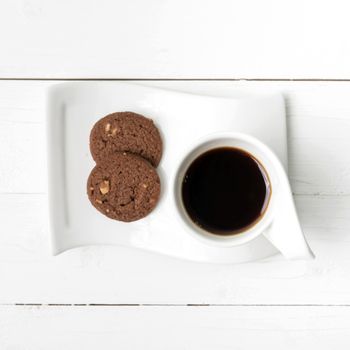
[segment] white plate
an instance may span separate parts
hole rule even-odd
[[[49,89],[47,122],[48,126],[49,199],[50,213],[50,222],[53,254],[57,254],[71,248],[88,245],[120,245],[140,248],[189,260],[220,263],[236,263],[259,259],[275,254],[276,250],[262,235],[247,244],[230,248],[212,247],[186,233],[171,204],[173,200],[173,184],[177,168],[191,147],[197,140],[210,133],[225,131],[236,131],[251,134],[267,144],[278,156],[286,168],[287,160],[286,125],[284,103],[281,94],[259,94],[241,90],[235,98],[203,96],[147,87],[135,84],[116,82],[76,82],[56,85]],[[132,223],[124,223],[108,219],[91,206],[86,193],[86,180],[94,164],[89,151],[89,134],[92,127],[97,120],[111,112],[127,110],[137,112],[153,119],[160,129],[164,144],[163,158],[158,168],[162,184],[161,199],[156,208],[148,217]]]

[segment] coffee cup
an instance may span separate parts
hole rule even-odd
[[[287,175],[282,165],[277,157],[269,147],[257,139],[247,134],[230,132],[209,135],[195,142],[183,160],[178,169],[175,184],[174,192],[178,216],[187,232],[204,243],[216,246],[230,247],[247,243],[260,235],[264,234],[267,239],[288,258],[297,258],[306,259],[314,256],[306,241],[298,219]]]

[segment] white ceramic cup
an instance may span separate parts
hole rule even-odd
[[[179,168],[175,184],[175,197],[178,210],[188,232],[200,239],[215,245],[224,246],[232,246],[245,243],[255,238],[266,230],[271,223],[273,218],[273,210],[275,203],[275,192],[278,185],[277,173],[274,166],[276,156],[262,143],[256,139],[248,135],[239,133],[221,133],[208,136],[197,143],[185,158]],[[234,233],[231,235],[220,235],[214,234],[203,229],[194,223],[189,216],[184,206],[181,193],[182,183],[186,172],[191,163],[202,154],[210,150],[221,147],[231,147],[243,150],[251,154],[264,168],[269,178],[270,196],[267,206],[263,214],[256,223],[239,233]]]
[[[228,132],[209,135],[197,142],[181,163],[178,170],[175,183],[175,200],[179,216],[188,232],[205,243],[223,247],[230,247],[246,243],[254,239],[258,236],[262,234],[288,259],[313,259],[314,255],[306,241],[300,225],[296,211],[288,178],[286,174],[285,170],[277,157],[267,146],[257,139],[249,135],[238,133]],[[270,197],[266,210],[256,223],[239,233],[234,233],[231,235],[219,235],[211,233],[203,229],[194,223],[189,216],[184,206],[181,192],[183,180],[186,172],[188,168],[197,157],[206,152],[221,147],[231,147],[243,150],[251,154],[263,167],[268,175],[270,190]]]

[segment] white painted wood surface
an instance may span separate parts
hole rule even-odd
[[[348,18],[350,6],[348,0],[267,0],[263,1],[249,0],[150,0],[146,1],[136,0],[121,1],[109,0],[60,0],[1,0],[0,5],[0,77],[95,78],[240,78],[326,78],[349,79],[350,43],[348,36],[350,25]]]
[[[230,266],[221,266],[191,263],[140,251],[114,247],[90,247],[73,250],[56,257],[50,257],[47,223],[46,200],[46,175],[44,137],[44,90],[53,82],[23,81],[1,81],[0,86],[0,155],[0,213],[0,279],[2,283],[0,297],[0,303],[44,303],[179,304],[350,304],[350,261],[349,257],[350,245],[349,235],[350,225],[350,155],[347,151],[350,147],[350,83],[340,82],[154,82],[149,84],[187,91],[206,93],[213,92],[229,95],[231,91],[247,86],[268,89],[278,89],[284,93],[287,103],[289,131],[290,171],[293,189],[304,229],[317,256],[316,262],[289,262],[277,257],[273,261]]]
[[[256,348],[293,350],[298,349],[311,349],[326,350],[330,349],[347,350],[350,339],[350,308],[330,307],[185,307],[106,307],[100,306],[96,307],[76,306],[72,307],[36,306],[16,307],[0,306],[0,343],[2,349],[21,349],[32,350],[43,349],[60,350],[87,349],[120,349],[130,350],[135,349],[156,350],[201,349],[205,350],[220,349],[252,349]]]
[[[149,349],[251,349],[255,347],[274,349],[348,349],[350,344],[350,113],[350,82],[329,80],[350,80],[349,2],[345,0],[278,1],[234,0],[151,0],[147,1],[81,0],[1,0],[0,5],[0,341],[0,349],[92,349],[96,348]],[[73,250],[56,257],[50,257],[47,225],[45,137],[45,91],[54,81],[25,81],[20,78],[65,79],[148,79],[211,79],[215,81],[149,81],[144,84],[192,92],[226,95],[245,86],[282,91],[286,99],[289,131],[290,178],[304,230],[318,258],[311,262],[288,262],[279,257],[249,264],[226,266],[191,263],[140,251],[119,247],[89,247]],[[216,81],[219,79],[261,79],[265,81]],[[305,81],[266,81],[274,79],[301,79]],[[187,304],[212,304],[193,308]],[[105,306],[92,306],[87,304],[109,304]]]

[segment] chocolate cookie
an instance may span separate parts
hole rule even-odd
[[[157,172],[148,161],[138,156],[124,152],[117,152],[107,159],[97,164],[90,174],[87,183],[87,190],[88,196],[93,206],[108,217],[114,219],[127,222],[134,221],[143,218],[153,210],[157,203],[160,193],[160,181]]]
[[[97,163],[104,160],[111,154],[118,152],[128,152],[139,155],[148,160],[155,168],[159,164],[162,153],[162,141],[158,130],[152,120],[138,114],[131,112],[117,112],[108,115],[97,122],[92,129],[90,136],[90,148],[92,156]]]

